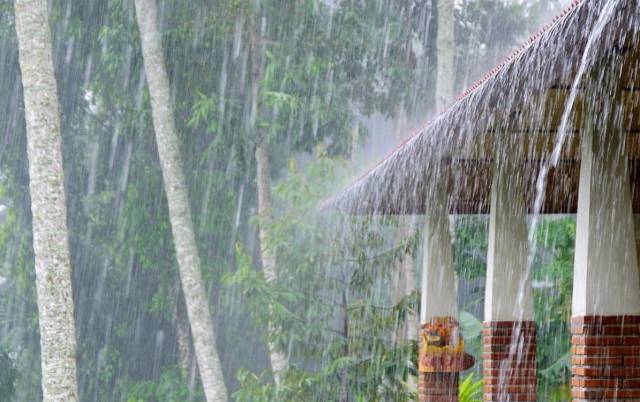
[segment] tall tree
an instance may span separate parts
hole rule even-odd
[[[264,72],[264,45],[262,30],[258,20],[259,2],[256,2],[256,8],[251,12],[250,42],[252,57],[251,69],[252,73],[250,121],[250,129],[255,131],[256,139],[255,159],[256,163],[256,178],[258,198],[258,213],[262,222],[259,226],[260,254],[263,271],[267,283],[273,283],[277,278],[275,257],[268,246],[266,232],[264,226],[272,220],[270,185],[270,157],[266,135],[260,131],[257,123],[260,110],[260,93]],[[288,367],[286,355],[279,348],[276,343],[270,340],[268,344],[270,360],[276,385],[280,384],[281,374]],[[277,330],[271,322],[268,329],[270,336],[274,335]]]
[[[16,31],[19,49],[19,61],[23,84],[29,168],[34,251],[35,255],[36,281],[40,334],[43,402],[74,402],[78,400],[76,376],[76,345],[67,220],[59,110],[53,61],[47,4],[46,0],[15,0]]]
[[[156,4],[155,0],[135,0],[136,13],[140,34],[145,70],[150,94],[153,122],[161,165],[164,185],[168,203],[170,219],[184,297],[191,329],[196,357],[204,391],[208,402],[227,401],[227,393],[216,345],[215,333],[203,282],[184,173],[182,168],[179,147],[170,95],[169,81],[165,66],[160,33],[158,28]]]
[[[454,96],[455,82],[455,50],[454,11],[454,0],[438,0],[437,5],[437,72],[436,93],[435,97],[436,101],[436,111],[441,112],[452,100]]]
[[[400,2],[397,6],[400,20],[405,21],[406,34],[394,39],[405,46],[399,46],[403,51],[401,64],[409,71],[407,80],[412,86],[400,86],[400,99],[392,111],[391,116],[393,140],[398,144],[405,140],[410,133],[411,125],[416,123],[409,120],[409,112],[417,110],[421,110],[426,98],[420,84],[420,75],[430,75],[424,74],[429,58],[429,31],[431,24],[431,4],[426,4],[409,6]],[[397,308],[398,314],[398,320],[394,335],[395,341],[400,346],[409,344],[418,340],[419,321],[417,312],[417,308],[412,308],[411,297],[416,294],[417,286],[416,276],[415,247],[410,246],[414,243],[416,232],[416,221],[415,216],[401,216],[398,220],[394,243],[405,252],[394,261],[392,303],[397,307],[405,305],[409,308]],[[407,390],[411,393],[417,394],[417,377],[409,376],[406,384]],[[414,350],[409,347],[409,353],[413,354]],[[411,355],[405,360],[410,361]]]

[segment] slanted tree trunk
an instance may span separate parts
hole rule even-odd
[[[135,0],[136,13],[140,33],[145,70],[150,93],[153,122],[158,149],[177,259],[179,267],[180,277],[191,330],[196,358],[205,395],[208,402],[227,401],[227,393],[216,345],[215,333],[203,282],[184,173],[181,163],[179,147],[170,95],[169,82],[165,67],[160,34],[156,19],[156,0]]]
[[[437,55],[437,78],[435,100],[436,98],[436,112],[440,112],[450,104],[454,97],[455,81],[455,42],[454,19],[454,0],[438,0],[437,5],[437,43],[436,47]]]
[[[176,296],[174,300],[174,314],[176,338],[178,349],[180,366],[185,379],[188,379],[189,401],[193,400],[195,386],[197,374],[197,365],[194,357],[188,320],[185,316],[185,309],[181,302],[182,299],[178,298],[180,292],[176,292]]]
[[[259,214],[261,218],[261,222],[268,222],[271,218],[271,201],[269,188],[270,184],[269,175],[269,155],[265,144],[258,144],[255,155],[257,164],[258,209]],[[263,270],[267,283],[272,283],[277,279],[276,264],[276,259],[266,245],[266,232],[262,225],[259,227],[260,247],[260,251]],[[269,350],[270,360],[276,385],[280,385],[281,373],[287,369],[288,364],[286,356],[275,344],[270,342],[268,346]],[[278,330],[274,324],[270,324],[268,330],[271,335]]]
[[[177,296],[174,301],[174,320],[179,357],[179,362],[185,378],[189,375],[192,360],[190,336],[188,324],[187,320],[184,319],[183,314],[183,310],[180,305],[180,301]]]
[[[251,15],[251,39],[252,65],[252,102],[250,114],[250,126],[257,135],[257,143],[255,152],[256,166],[256,178],[258,194],[258,213],[260,217],[261,223],[269,223],[272,218],[270,190],[270,158],[266,138],[259,131],[257,120],[259,113],[259,92],[263,76],[263,55],[264,51],[260,29],[255,12]],[[261,262],[266,282],[271,284],[277,279],[276,264],[276,259],[267,246],[266,233],[264,225],[260,223],[259,228]],[[269,341],[268,345],[270,361],[276,386],[280,385],[281,374],[288,366],[286,355],[275,344]],[[269,324],[269,335],[274,334],[277,329],[274,324]]]
[[[43,402],[74,402],[78,400],[76,373],[76,345],[72,283],[68,241],[67,214],[64,187],[62,144],[60,133],[60,120],[48,17],[47,2],[43,0],[15,0],[15,19],[19,50],[19,62],[23,83],[31,200],[34,252],[35,258],[37,300],[39,316]]]

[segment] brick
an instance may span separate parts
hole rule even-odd
[[[529,384],[536,379],[532,376],[527,377],[510,377],[506,379],[501,379],[497,377],[485,377],[483,380],[484,384],[491,385],[499,384],[514,385],[524,385]]]
[[[577,326],[573,325],[571,328],[572,333],[578,335],[582,334],[589,335],[609,335],[613,336],[630,335],[640,336],[640,324],[623,324],[621,325],[591,325]]]
[[[632,379],[624,379],[623,382],[622,388],[629,389],[633,388],[637,388],[640,389],[640,378],[634,378]]]
[[[529,361],[534,361],[536,356],[535,353],[514,353],[510,351],[482,351],[482,358],[488,360],[493,360],[518,362]]]
[[[500,359],[485,357],[483,355],[483,368],[496,368],[505,370],[511,370],[516,371],[522,369],[528,369],[535,370],[536,366],[536,362],[535,359],[522,359],[518,360],[508,359]]]
[[[640,324],[640,316],[636,315],[628,315],[624,316],[588,316],[572,317],[571,322],[572,326],[597,325],[620,325],[625,324],[627,325]]]
[[[513,332],[511,328],[491,328],[483,327],[482,331],[482,335],[485,336],[506,336],[511,337],[511,336]]]
[[[603,366],[597,367],[594,366],[590,367],[579,366],[575,366],[571,368],[572,374],[579,376],[596,377],[606,376],[607,377],[640,377],[640,368],[616,367]]]
[[[531,353],[535,355],[536,349],[535,343],[529,342],[525,344],[483,344],[483,351],[507,351],[511,350],[515,352]]]
[[[458,402],[458,391],[459,377],[458,373],[420,373],[419,378],[419,382],[418,393],[419,391],[420,402]]]
[[[572,387],[589,388],[617,388],[622,387],[623,381],[622,379],[616,379],[594,378],[586,378],[574,377],[571,381]]]
[[[491,394],[485,393],[483,400],[486,401],[496,401],[503,402],[507,400],[515,402],[526,401],[537,401],[537,396],[535,393],[529,394],[509,395],[508,398],[503,394]]]
[[[612,357],[589,356],[585,355],[575,355],[577,356],[572,356],[571,361],[572,365],[577,365],[600,366],[618,366],[623,365],[624,359],[622,356]]]
[[[536,328],[535,323],[530,321],[524,322],[500,321],[501,322],[483,322],[483,373],[485,382],[484,391],[484,401],[536,401]]]
[[[528,377],[535,378],[536,376],[536,369],[520,369],[516,370],[512,369],[507,369],[506,372],[510,377],[524,378]],[[483,364],[483,375],[485,378],[489,376],[496,378],[505,374],[505,370],[500,369],[499,364],[494,367],[488,367]]]
[[[632,356],[640,354],[640,347],[636,346],[594,346],[572,345],[571,350],[573,355],[605,356]]]
[[[513,328],[509,328],[503,327],[505,328],[483,328],[482,333],[485,336],[496,336],[507,337],[518,336],[518,337],[522,336],[526,337],[535,336],[535,329],[526,329],[514,330]]]
[[[571,394],[573,398],[596,399],[601,399],[604,395],[603,391],[599,389],[593,389],[576,387],[572,387]]]
[[[620,347],[609,347],[604,350],[603,354],[609,355],[636,356],[640,355],[640,347],[636,346],[622,346]]]
[[[497,384],[488,384],[484,385],[484,392],[491,394],[498,394],[502,393],[507,394],[530,394],[536,392],[536,385],[534,384],[515,385]]]
[[[507,341],[500,341],[500,343],[493,343],[485,342],[482,348],[484,353],[497,353],[509,355],[517,358],[521,358],[526,355],[528,359],[536,355],[536,349],[535,340],[530,339],[525,342],[519,342],[515,339],[515,343],[504,343]]]
[[[497,345],[507,345],[511,344],[514,339],[510,336],[497,336],[492,335],[488,336],[483,337],[483,344],[488,345],[486,344]]]
[[[623,365],[629,367],[629,366],[633,367],[640,366],[640,356],[624,356],[623,359]]]
[[[626,346],[636,346],[640,345],[640,337],[636,336],[625,336],[619,339],[623,339],[623,344]]]
[[[615,398],[619,399],[640,398],[640,389],[605,389],[603,395],[606,398]]]
[[[493,321],[491,322],[483,322],[483,328],[487,329],[498,330],[504,330],[511,331],[515,330],[523,332],[535,332],[536,328],[535,322],[529,321],[520,322],[508,321]]]
[[[593,336],[577,335],[573,335],[571,341],[572,345],[600,346],[619,346],[623,345],[625,340],[623,337],[615,336]]]
[[[572,355],[571,359],[573,376],[571,383],[574,402],[609,401],[640,401],[640,316],[588,316],[586,317],[573,317],[572,322]]]
[[[622,336],[623,335],[631,335],[640,336],[640,324],[635,324],[631,325],[625,325],[621,327]]]

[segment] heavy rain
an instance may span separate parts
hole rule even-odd
[[[640,0],[0,0],[0,402],[313,402],[640,401]]]

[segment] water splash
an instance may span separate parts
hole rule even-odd
[[[571,116],[580,88],[583,76],[591,65],[592,49],[599,41],[605,28],[618,7],[620,0],[609,0],[604,6],[596,23],[590,34],[582,56],[580,65],[571,87],[570,93],[564,108],[555,143],[550,159],[542,162],[536,185],[536,196],[533,211],[534,211],[533,218],[529,233],[529,239],[530,243],[534,243],[534,235],[540,215],[540,213],[545,196],[545,188],[546,180],[551,169],[557,167],[565,143],[569,132],[571,132],[569,125]]]

